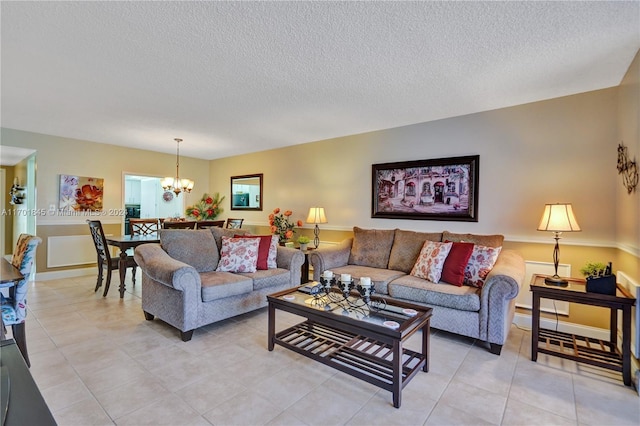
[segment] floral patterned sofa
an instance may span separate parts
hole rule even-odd
[[[310,253],[309,260],[313,267],[315,280],[319,280],[324,270],[330,270],[336,274],[349,274],[355,278],[366,276],[371,278],[377,295],[394,298],[433,308],[432,327],[481,340],[487,342],[492,353],[499,355],[508,335],[515,311],[515,300],[524,279],[525,267],[523,258],[515,251],[502,249],[503,235],[458,234],[445,231],[441,233],[428,233],[403,230],[368,230],[354,227],[354,236],[335,246],[317,249]]]
[[[266,295],[299,285],[304,255],[298,250],[278,246],[278,236],[248,236],[244,230],[215,228],[201,230],[159,230],[161,244],[144,244],[136,248],[134,257],[142,272],[142,307],[147,321],[157,317],[180,330],[182,341],[189,341],[196,328],[260,308],[267,305]]]

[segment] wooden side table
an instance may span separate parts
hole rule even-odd
[[[635,302],[635,298],[618,285],[616,296],[586,292],[585,279],[569,278],[569,284],[566,288],[544,284],[545,275],[534,274],[530,286],[533,298],[532,313],[532,329],[531,358],[533,362],[537,361],[537,353],[544,353],[611,370],[621,372],[624,384],[628,386],[631,384],[631,309]],[[610,308],[610,338],[608,342],[586,337],[547,329],[540,329],[540,298],[542,298]],[[617,327],[618,321],[617,310],[622,310],[622,348],[621,353],[617,346]]]
[[[300,251],[303,253],[305,259],[301,269],[301,278],[300,285],[305,284],[309,282],[309,256],[310,252],[314,249],[311,248],[306,249],[308,250],[304,250]]]

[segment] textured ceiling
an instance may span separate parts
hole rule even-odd
[[[604,88],[618,85],[640,46],[640,2],[115,2],[1,2],[1,126],[10,128],[171,153],[175,153],[174,137],[182,137],[181,155],[212,159],[483,111]]]

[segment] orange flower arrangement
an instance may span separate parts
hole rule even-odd
[[[282,244],[287,240],[293,237],[295,226],[301,227],[303,224],[301,220],[299,220],[295,223],[289,221],[292,214],[292,210],[287,210],[281,213],[281,208],[277,208],[268,216],[271,233],[279,235],[279,240]]]

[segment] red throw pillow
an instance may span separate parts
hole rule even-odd
[[[255,238],[260,239],[258,251],[258,257],[256,266],[258,270],[268,270],[268,264],[267,262],[271,243],[272,237],[271,235],[265,236],[239,235],[234,235],[234,238]]]
[[[453,245],[444,263],[441,277],[441,281],[454,285],[459,287],[463,285],[465,269],[468,262],[473,252],[474,244],[465,242],[453,242]]]

